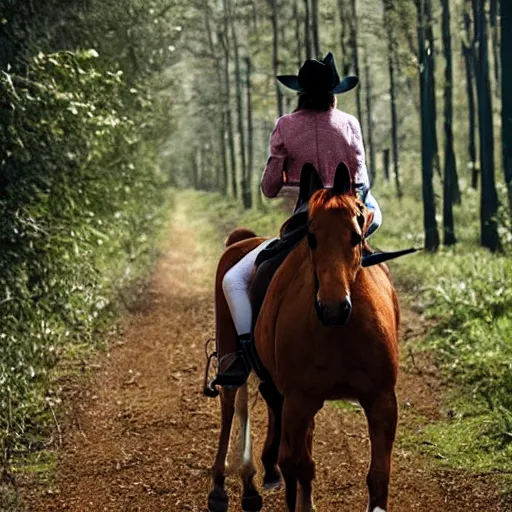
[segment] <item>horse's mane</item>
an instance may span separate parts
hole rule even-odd
[[[353,210],[359,206],[359,202],[357,196],[354,194],[339,195],[341,194],[333,194],[331,189],[323,189],[316,192],[311,198],[309,202],[309,210],[311,217],[319,210],[326,210],[330,209],[337,210]]]

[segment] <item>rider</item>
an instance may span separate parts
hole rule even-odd
[[[382,218],[378,204],[371,193],[360,124],[356,118],[337,109],[337,95],[350,91],[358,84],[358,77],[350,77],[340,80],[334,61],[333,55],[329,52],[323,60],[308,59],[300,69],[298,76],[287,75],[276,77],[282,84],[298,93],[298,107],[294,113],[279,118],[270,139],[270,155],[262,178],[261,187],[264,196],[271,198],[295,191],[297,197],[301,170],[304,164],[312,163],[317,170],[325,187],[332,186],[336,168],[341,161],[345,162],[352,173],[352,180],[362,192],[366,206],[373,215],[373,220],[366,234],[366,238],[380,226]],[[239,338],[239,347],[251,337],[252,310],[249,298],[249,287],[256,257],[273,240],[269,240],[250,252],[226,273],[223,282],[223,289]],[[221,358],[216,383],[220,385],[240,386],[245,382],[249,371],[240,352],[228,354]]]

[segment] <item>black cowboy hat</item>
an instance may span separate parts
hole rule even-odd
[[[334,59],[333,54],[329,52],[322,61],[315,59],[308,59],[299,70],[298,76],[294,75],[285,75],[277,76],[277,80],[288,88],[300,93],[309,92],[329,92],[333,94],[341,94],[349,91],[357,86],[359,79],[355,76],[349,76],[341,80],[337,71]]]

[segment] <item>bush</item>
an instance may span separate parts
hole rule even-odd
[[[49,385],[51,370],[70,344],[91,343],[93,334],[108,310],[119,280],[126,277],[127,264],[139,259],[142,251],[147,249],[163,197],[162,179],[156,165],[156,147],[148,143],[151,127],[152,99],[134,89],[127,90],[120,72],[100,71],[97,52],[91,50],[37,55],[23,76],[0,73],[0,218],[0,327],[0,440],[4,464],[14,450],[28,445],[51,398]],[[142,124],[133,113],[142,106],[145,110]]]

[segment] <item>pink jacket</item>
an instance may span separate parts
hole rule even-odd
[[[318,111],[306,109],[281,117],[277,122],[270,140],[270,155],[262,178],[261,187],[264,195],[270,198],[275,197],[284,185],[298,186],[301,170],[305,163],[312,163],[318,171],[325,186],[332,186],[335,170],[340,162],[344,161],[352,172],[354,182],[363,184],[369,188],[369,180],[365,160],[365,154],[360,124],[356,118],[335,108],[325,111]]]

